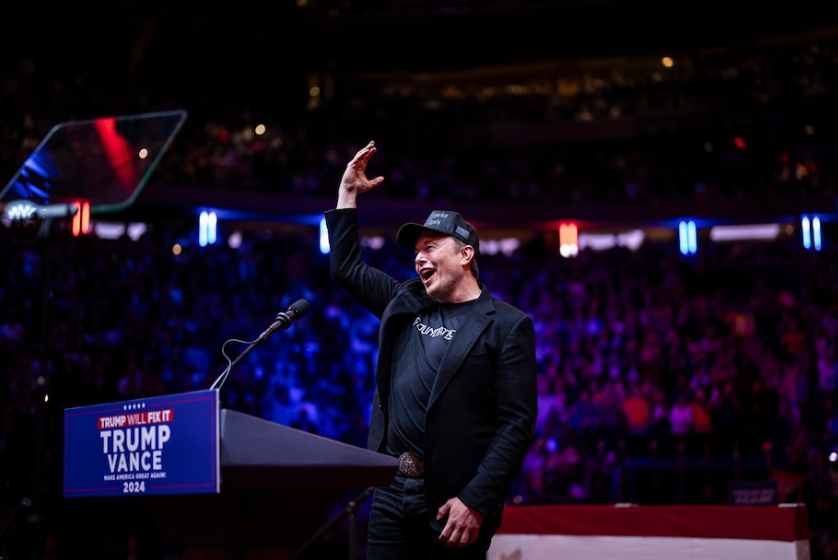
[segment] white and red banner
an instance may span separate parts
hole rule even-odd
[[[648,560],[652,559],[701,560],[808,560],[810,556],[808,522],[805,505],[783,504],[778,506],[640,506],[633,505],[509,506],[505,510],[503,522],[487,554],[487,560],[591,560]]]

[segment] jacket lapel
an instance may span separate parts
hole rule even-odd
[[[406,291],[402,296],[394,298],[382,316],[379,337],[379,355],[376,367],[376,380],[380,402],[385,408],[389,406],[390,370],[392,362],[394,324],[404,320],[412,321],[418,313],[436,302],[427,295],[419,279],[408,280],[404,285]]]
[[[428,405],[428,411],[433,406],[453,376],[459,369],[466,356],[471,350],[480,335],[490,322],[490,315],[493,310],[489,293],[484,289],[478,302],[465,318],[463,326],[457,333],[443,358],[433,385]]]

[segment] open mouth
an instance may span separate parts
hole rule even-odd
[[[435,270],[431,269],[424,269],[420,271],[420,277],[421,277],[423,281],[427,281],[432,276],[435,274]]]

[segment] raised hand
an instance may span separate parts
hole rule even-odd
[[[356,197],[380,185],[384,180],[384,176],[378,176],[373,179],[369,179],[366,174],[366,167],[369,160],[377,151],[374,141],[370,141],[365,147],[358,151],[352,160],[348,164],[340,182],[337,208],[356,208]]]

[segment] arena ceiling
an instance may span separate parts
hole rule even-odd
[[[10,8],[5,43],[20,52],[31,51],[76,62],[110,64],[116,71],[171,67],[205,69],[268,68],[280,76],[283,72],[336,70],[346,72],[404,69],[431,71],[540,60],[669,52],[820,34],[835,34],[838,17],[816,0],[777,0],[726,2],[719,0],[399,0],[388,2],[341,0],[303,0],[268,3],[243,0],[233,3],[200,5],[152,0],[141,3],[134,1],[89,3],[83,8],[67,2],[48,9],[22,2]]]

